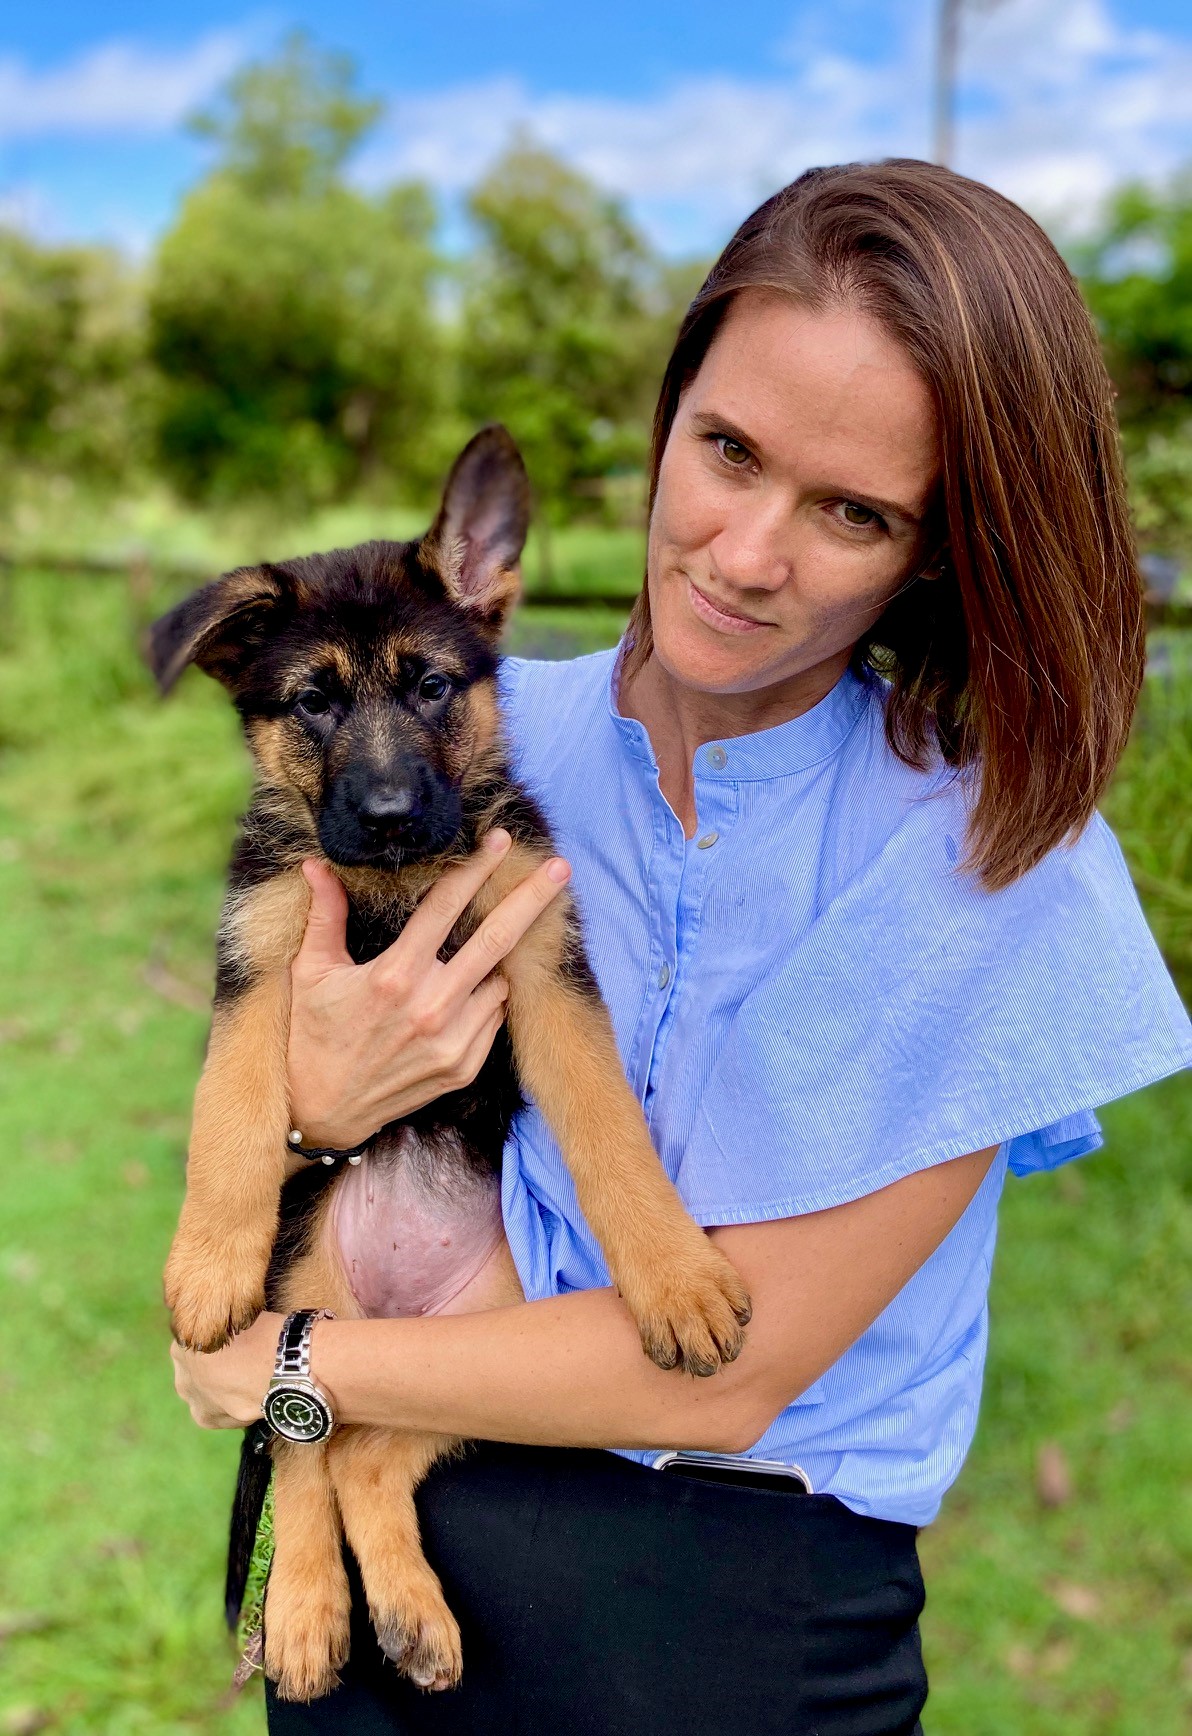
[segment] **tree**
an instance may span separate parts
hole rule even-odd
[[[109,483],[125,478],[137,455],[136,410],[144,391],[143,338],[137,287],[131,272],[114,253],[93,247],[44,247],[15,232],[0,230],[0,448],[6,473],[16,469],[70,473],[88,482]]]
[[[354,95],[351,63],[293,37],[278,61],[245,69],[230,82],[217,109],[195,123],[219,150],[213,172],[189,195],[158,252],[149,301],[151,353],[161,380],[157,433],[160,460],[185,495],[210,501],[269,495],[296,506],[340,497],[362,483],[383,479],[410,495],[430,487],[443,456],[430,432],[444,397],[442,351],[432,309],[434,209],[425,189],[406,184],[373,199],[349,187],[342,176],[348,157],[377,117],[377,105]]]
[[[1192,174],[1184,173],[1163,193],[1137,185],[1124,188],[1113,201],[1101,232],[1078,254],[1077,265],[1085,295],[1104,339],[1107,362],[1115,382],[1136,520],[1142,540],[1158,547],[1192,552]]]
[[[592,509],[592,497],[610,471],[643,466],[654,396],[670,339],[672,274],[666,274],[620,205],[549,153],[520,137],[471,193],[467,208],[480,240],[466,265],[459,357],[461,406],[474,421],[503,420],[521,443],[540,503],[556,519]]]
[[[1115,198],[1101,232],[1077,259],[1084,290],[1105,342],[1108,363],[1118,386],[1122,424],[1171,425],[1185,420],[1192,406],[1192,173],[1179,178],[1165,194],[1140,186],[1125,187]]]

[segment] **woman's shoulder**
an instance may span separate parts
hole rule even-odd
[[[615,648],[565,660],[543,660],[505,656],[498,670],[498,688],[507,738],[520,774],[533,777],[535,766],[549,765],[589,735],[592,722],[607,708],[607,695],[616,652]]]
[[[908,764],[892,747],[886,728],[886,686],[878,677],[864,678],[866,701],[838,759],[826,815],[825,859],[830,868],[822,908],[840,899],[846,909],[879,899],[890,914],[904,904],[915,909],[917,932],[931,932],[931,923],[1022,932],[1031,911],[1050,921],[1065,902],[1085,901],[1104,918],[1124,917],[1132,926],[1142,915],[1125,860],[1110,827],[1098,812],[1081,831],[1051,851],[1008,887],[990,892],[966,866],[970,830],[979,792],[979,774],[975,768],[955,768],[936,753],[919,765]]]
[[[591,702],[596,695],[606,693],[617,650],[616,646],[568,659],[537,659],[508,655],[502,657],[498,672],[498,684],[503,702],[510,707],[534,707],[551,703],[568,704]]]

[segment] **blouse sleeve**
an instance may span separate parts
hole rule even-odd
[[[969,1152],[1005,1144],[1010,1165],[1019,1174],[1056,1166],[1101,1144],[1095,1108],[1192,1063],[1192,1029],[1142,913],[1117,842],[1098,815],[1074,846],[1058,848],[1012,887],[991,895],[955,873],[942,847],[945,831],[955,829],[954,799],[945,793],[919,804],[877,857],[823,909],[809,930],[742,1003],[701,1098],[677,1180],[690,1210],[703,1224],[755,1221],[831,1207],[883,1187],[911,1172]]]

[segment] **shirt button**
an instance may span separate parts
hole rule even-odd
[[[697,843],[697,848],[704,850],[712,847],[719,840],[719,832],[712,830],[699,839]]]
[[[727,753],[721,745],[713,745],[706,750],[706,761],[713,768],[719,770],[724,768],[727,763]]]
[[[658,986],[659,990],[664,990],[669,983],[671,974],[669,964],[664,962],[661,967],[658,977]]]

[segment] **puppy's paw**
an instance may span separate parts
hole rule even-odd
[[[736,1359],[743,1347],[744,1329],[751,1317],[751,1303],[744,1285],[734,1267],[696,1225],[690,1226],[693,1233],[670,1251],[656,1250],[649,1274],[619,1286],[639,1328],[644,1351],[662,1369],[678,1369],[705,1378]]]
[[[187,1349],[209,1352],[218,1349],[236,1333],[249,1326],[264,1307],[264,1278],[268,1252],[263,1261],[258,1249],[215,1249],[180,1232],[172,1246],[165,1273],[164,1292],[175,1338]]]
[[[383,1602],[370,1600],[370,1610],[378,1641],[386,1656],[417,1686],[430,1691],[441,1691],[458,1685],[462,1672],[462,1649],[459,1629],[436,1578],[427,1570],[390,1589]]]
[[[342,1568],[324,1585],[294,1586],[282,1576],[270,1580],[266,1597],[264,1663],[266,1673],[276,1685],[279,1698],[305,1702],[328,1694],[339,1682],[338,1672],[348,1658],[350,1639],[350,1591]]]

